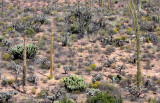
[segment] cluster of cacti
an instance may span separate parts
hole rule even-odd
[[[112,58],[114,59],[108,59],[107,62],[104,63],[104,66],[110,67],[112,63],[115,63],[116,61],[116,57]]]
[[[117,69],[119,73],[120,75],[123,69],[124,71],[126,68],[126,67],[123,63],[123,65],[120,66],[119,64],[117,67]]]
[[[94,73],[96,74],[92,75],[92,83],[96,83],[94,82],[99,81],[103,79],[103,75],[100,73]]]
[[[126,90],[132,95],[136,97],[138,97],[144,93],[145,93],[147,89],[142,87],[138,87],[140,88],[138,90],[137,87],[138,86],[132,85],[128,87],[126,87]]]
[[[36,84],[38,83],[39,79],[36,75],[32,74],[30,74],[28,78],[27,77],[28,82]]]
[[[19,20],[17,21],[12,25],[15,30],[19,32],[24,32],[24,30],[27,30],[25,29],[29,27],[32,28],[35,32],[39,32],[40,30],[40,25],[37,23],[32,22],[34,21],[21,21]]]
[[[101,91],[98,89],[91,88],[87,88],[86,90],[86,94],[89,96],[94,96]]]
[[[10,98],[11,99],[14,95],[17,95],[19,93],[16,91],[10,90],[6,92],[0,92],[0,101],[1,103],[8,102]]]
[[[86,85],[83,77],[76,75],[69,75],[71,76],[62,79],[61,81],[62,83],[65,87],[67,89],[71,91],[75,91],[78,90],[82,91],[82,90],[86,89]]]
[[[155,44],[157,44],[160,40],[159,39],[156,35],[152,34],[148,34],[143,36],[146,38],[145,40],[148,42],[147,40],[148,38],[149,40],[150,41]]]
[[[125,40],[115,39],[111,36],[107,39],[105,38],[101,39],[101,43],[103,46],[110,45],[114,45],[119,46],[117,47],[123,46],[126,41]]]
[[[47,19],[46,15],[41,15],[43,14],[39,15],[35,15],[37,16],[33,17],[33,21],[36,23],[40,23],[39,22],[42,24],[44,24],[45,23]]]
[[[72,66],[70,65],[65,65],[63,68],[66,74],[67,73],[69,72],[67,71],[72,71],[76,69]]]
[[[11,48],[10,50],[10,54],[13,55],[14,59],[23,59],[23,55],[24,47],[23,45],[16,45],[16,46]],[[32,44],[28,44],[26,47],[27,60],[28,59],[30,59],[34,57],[38,51],[38,47],[37,46]]]

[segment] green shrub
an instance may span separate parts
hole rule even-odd
[[[66,98],[63,99],[58,101],[53,102],[56,103],[74,103],[74,100]]]
[[[65,87],[67,89],[70,91],[74,91],[78,90],[82,91],[82,90],[86,89],[86,85],[83,77],[76,75],[70,75],[70,76],[65,78],[61,80],[62,83]]]
[[[8,60],[6,61],[10,60],[11,56],[9,55],[11,54],[6,53],[2,54],[2,59],[4,60]]]
[[[35,33],[34,29],[33,29],[29,27],[24,30],[26,31],[24,31],[27,36],[34,36],[35,34]]]
[[[90,85],[91,88],[98,88],[100,82],[98,81],[94,82],[96,83],[91,82]]]
[[[96,67],[96,64],[92,64],[89,66],[93,69],[97,68]]]
[[[14,79],[8,79],[7,82],[9,85],[13,84],[14,83]]]
[[[88,67],[86,69],[86,73],[87,71],[90,76],[90,72],[92,71],[92,68]]]
[[[107,93],[99,92],[101,93],[97,93],[95,96],[91,97],[88,97],[87,99],[87,103],[115,103],[115,101],[114,97],[110,95],[106,92]]]
[[[23,59],[23,55],[24,47],[23,45],[16,45],[16,46],[11,48],[10,50],[10,54],[13,55],[14,59]],[[37,46],[32,44],[28,44],[26,47],[27,57],[27,59],[30,59],[34,57],[38,51],[38,47]]]

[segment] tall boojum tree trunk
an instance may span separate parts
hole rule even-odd
[[[27,56],[26,51],[26,35],[24,33],[24,46],[23,59],[23,87],[25,87],[27,83],[27,78],[26,80],[27,73],[26,75],[27,69],[26,57],[27,58],[26,54]],[[26,92],[25,89],[24,92]]]
[[[50,50],[50,76],[53,76],[53,21],[51,24],[51,44],[50,47],[51,45]]]
[[[141,56],[140,48],[141,50],[140,45],[140,37],[139,28],[140,30],[138,22],[138,18],[135,5],[133,1],[133,0],[130,2],[132,3],[129,3],[130,10],[133,20],[134,29],[136,37],[136,46],[137,60],[137,78],[136,76],[137,84],[136,82],[137,86],[137,89],[140,90],[140,86],[142,85],[142,79],[141,64],[141,59],[140,54]]]

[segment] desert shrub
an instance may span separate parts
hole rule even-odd
[[[92,68],[88,67],[86,68],[86,72],[88,72],[89,76],[92,70]]]
[[[128,35],[134,34],[133,33],[133,27],[132,29],[131,27],[127,29],[126,32]]]
[[[112,46],[107,46],[106,49],[107,50],[103,53],[107,54],[107,55],[112,53],[116,51],[114,47]]]
[[[99,92],[101,93],[97,93],[95,96],[91,97],[88,97],[87,99],[87,103],[115,103],[115,101],[114,97],[110,95],[106,92],[107,93]]]
[[[102,91],[106,91],[110,94],[113,95],[116,101],[116,103],[122,103],[121,90],[121,89],[117,87],[112,84],[105,81],[101,81],[98,87],[98,89],[100,89]]]
[[[64,98],[64,99],[57,101],[53,102],[56,103],[74,103],[74,100],[72,99]]]
[[[66,74],[67,73],[70,71],[76,70],[75,69],[75,67],[70,65],[65,65],[63,68]]]
[[[157,103],[156,100],[156,99],[149,98],[148,101],[148,103]]]
[[[92,64],[89,66],[93,69],[97,68],[96,67],[96,64]]]
[[[9,55],[11,54],[6,53],[2,54],[2,59],[4,60],[8,60],[6,61],[10,60],[11,56]]]
[[[99,84],[99,81],[97,81],[93,83],[93,82],[90,83],[90,87],[93,88],[98,88]]]
[[[81,91],[85,89],[86,87],[86,85],[83,77],[76,75],[70,75],[70,76],[65,78],[61,80],[62,83],[65,87],[67,89],[70,91],[74,91],[79,90]]]
[[[35,35],[35,33],[34,29],[33,29],[29,27],[27,27],[24,32],[25,32],[25,35],[30,36],[28,37],[33,36]]]
[[[33,17],[34,24],[35,23],[39,23],[44,24],[47,20],[46,16],[44,15],[40,15]]]
[[[36,94],[37,89],[34,87],[31,89],[31,93],[33,94]]]
[[[14,83],[14,79],[8,79],[7,82],[9,85],[13,84]]]
[[[23,59],[23,55],[24,47],[23,45],[16,45],[16,46],[11,48],[10,50],[10,54],[13,55],[14,59]],[[32,44],[28,44],[26,47],[27,57],[27,59],[30,59],[34,57],[38,51],[38,47],[37,46]]]
[[[103,75],[99,73],[95,73],[92,77],[92,82],[95,83],[97,81],[99,81],[103,79]]]

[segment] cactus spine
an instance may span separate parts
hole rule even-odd
[[[27,67],[26,60],[26,34],[24,34],[24,48],[23,61],[23,88],[25,93],[27,91],[24,89],[27,83],[26,76],[27,75],[26,72]]]
[[[50,54],[50,76],[53,76],[53,21],[51,24],[51,41]]]
[[[140,37],[139,28],[138,19],[136,11],[135,5],[133,1],[134,0],[132,0],[130,4],[129,2],[129,7],[132,15],[134,28],[135,33],[136,37],[136,45],[137,59],[137,78],[136,76],[137,82],[137,90],[140,90],[140,86],[142,85],[142,80],[141,65],[140,50]]]

